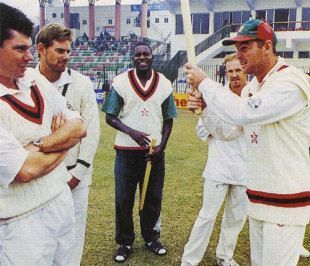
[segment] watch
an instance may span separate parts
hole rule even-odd
[[[36,140],[32,142],[33,145],[39,147],[40,151],[42,149],[43,145],[44,144],[42,139],[38,140]]]

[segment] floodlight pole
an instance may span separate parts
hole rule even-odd
[[[40,20],[39,27],[40,28],[42,28],[45,24],[45,3],[49,0],[39,0],[40,13],[39,22]]]

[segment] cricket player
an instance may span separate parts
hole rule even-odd
[[[227,123],[243,126],[246,141],[248,174],[247,191],[249,208],[248,210],[250,229],[251,257],[252,265],[296,265],[299,258],[306,226],[309,222],[310,214],[310,181],[309,177],[310,167],[309,159],[310,127],[310,86],[309,77],[299,70],[288,65],[283,58],[276,56],[276,50],[277,38],[269,24],[258,19],[245,22],[238,32],[237,36],[223,41],[223,45],[235,45],[237,50],[237,56],[245,72],[256,77],[242,90],[246,97],[228,99],[227,92],[218,89],[215,83],[207,77],[204,72],[188,64],[186,68],[188,81],[199,88],[207,105],[216,115]]]

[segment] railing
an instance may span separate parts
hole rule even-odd
[[[154,24],[150,22],[150,29],[153,29],[155,34],[160,36],[160,40],[163,41],[164,41],[164,35],[162,31]]]
[[[157,66],[158,66],[163,62],[167,61],[171,59],[170,57],[171,53],[171,42],[167,42],[168,38],[169,39],[171,32],[164,38],[163,44],[162,42],[161,47],[159,51],[156,52],[158,53],[154,53],[154,49],[153,52],[154,57],[153,64]]]
[[[154,69],[162,73],[172,82],[177,78],[178,74],[178,69],[188,61],[187,59],[187,55],[186,51],[182,50],[181,50],[176,53],[176,55],[168,62],[155,62],[155,64],[153,64]]]
[[[210,36],[195,46],[195,52],[196,56],[200,54],[221,40],[225,38],[230,36],[231,29],[230,25],[226,25],[221,29]]]
[[[179,69],[178,74],[176,79],[173,83],[173,86],[174,92],[179,93],[187,93],[187,90],[189,87],[186,81],[186,79],[184,71],[181,69]],[[208,74],[208,77],[216,81],[217,81],[219,77],[218,78],[217,71],[219,66],[217,65],[199,65],[200,70],[201,69]]]
[[[162,73],[172,82],[177,78],[178,74],[178,69],[188,61],[187,57],[187,53],[185,50],[181,50],[176,53],[176,54],[168,63],[166,62],[157,62],[155,65],[155,69]],[[224,38],[229,36],[230,34],[230,25],[227,25],[201,42],[195,46],[195,52],[196,56],[200,54]]]

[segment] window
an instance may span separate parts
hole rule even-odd
[[[293,58],[293,52],[291,51],[287,52],[284,52],[283,55],[284,58]]]
[[[110,26],[113,22],[113,20],[112,19],[108,19],[108,23]]]
[[[155,23],[159,23],[159,18],[155,18]]]
[[[209,14],[199,13],[197,14],[192,14],[193,32],[195,34],[208,34],[209,32]]]
[[[87,20],[82,20],[82,24],[85,25],[87,25]]]
[[[202,14],[201,19],[201,34],[208,34],[209,32],[209,14]]]
[[[242,11],[242,23],[244,23],[249,20],[251,13],[251,11]]]
[[[80,20],[79,13],[70,13],[70,18],[71,28],[80,29]]]
[[[257,19],[266,20],[266,10],[257,10],[256,13],[256,17]]]
[[[195,14],[191,14],[192,26],[192,30],[194,34],[208,34],[209,32],[209,14],[207,13],[193,13]],[[182,15],[176,15],[176,34],[184,34],[183,23]]]
[[[176,15],[176,27],[175,34],[184,34],[183,23],[182,15]]]
[[[168,18],[164,18],[164,23],[168,23],[169,22]]]
[[[200,32],[200,26],[201,28],[200,21],[200,14],[194,14],[192,15],[192,19],[193,33],[195,34],[199,34]]]
[[[126,22],[126,24],[131,24],[131,19],[127,19]]]
[[[310,8],[303,8],[302,11],[302,21],[308,21],[306,22],[302,22],[302,29],[305,30],[310,30],[310,24],[309,20],[310,14]]]
[[[215,13],[214,16],[214,32],[216,32],[222,28],[223,26],[223,13]]]
[[[295,30],[296,13],[296,9],[290,9],[289,12],[289,30],[293,30],[291,31]]]
[[[61,13],[60,16],[62,18],[64,18],[64,13]]]
[[[242,15],[241,11],[234,11],[236,12],[232,12],[232,24],[241,24],[241,13]]]
[[[277,51],[277,56],[280,56],[284,58],[293,58],[293,51]]]
[[[308,51],[300,51],[299,54],[299,58],[310,58],[310,52]]]
[[[237,32],[239,28],[242,23],[241,18],[242,20],[242,12],[240,11],[236,11],[231,13],[231,29],[233,32]]]
[[[57,14],[56,13],[52,13],[52,18],[56,18],[57,16]]]
[[[234,32],[238,31],[238,30],[241,25],[242,24],[248,20],[251,14],[251,12],[247,10],[243,10],[245,11],[224,12],[218,12],[214,13],[214,31],[216,32],[223,28],[223,27],[227,25],[231,25],[231,30]]]
[[[289,13],[289,9],[277,9],[275,10],[274,21],[275,22],[274,29],[276,31],[286,31],[288,29]]]
[[[268,9],[267,12],[267,20],[266,20],[272,27],[274,20],[274,11],[276,10],[272,9]]]

